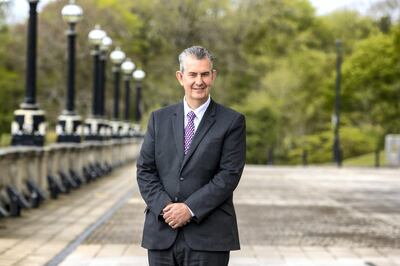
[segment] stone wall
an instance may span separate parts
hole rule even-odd
[[[19,216],[24,208],[38,208],[43,201],[51,198],[55,199],[61,194],[67,193],[110,173],[114,169],[121,166],[126,163],[136,160],[138,154],[142,138],[133,138],[131,139],[123,139],[104,141],[97,141],[72,144],[54,144],[43,147],[9,147],[0,149],[0,217],[13,216]]]

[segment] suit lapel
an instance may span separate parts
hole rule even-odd
[[[172,122],[174,135],[174,138],[177,150],[177,153],[181,162],[183,161],[184,153],[184,149],[183,145],[184,141],[183,134],[184,128],[183,130],[184,124],[184,118],[183,120],[184,112],[183,103],[180,104],[179,103],[174,114],[172,118]]]
[[[181,171],[185,165],[192,155],[203,138],[214,123],[215,121],[215,104],[213,100],[211,100],[210,104],[205,113],[194,136],[188,152],[186,156],[185,155],[181,168]],[[182,152],[183,150],[183,143],[182,145]]]

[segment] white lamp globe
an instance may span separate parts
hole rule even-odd
[[[111,38],[107,36],[105,36],[102,40],[102,42],[100,46],[100,49],[103,51],[108,51],[110,48],[112,44],[113,43]]]
[[[122,63],[121,68],[123,73],[130,76],[134,70],[135,69],[135,65],[130,58],[128,58]]]
[[[68,23],[76,23],[80,21],[82,19],[83,11],[81,7],[75,4],[75,0],[71,0],[68,2],[70,3],[63,7],[61,13],[64,21]]]
[[[105,36],[106,38],[106,33],[102,30],[101,29],[100,25],[96,25],[94,29],[91,31],[90,31],[88,35],[89,41],[92,45],[99,46],[102,44],[102,41]]]
[[[113,64],[114,63],[116,65],[120,65],[125,59],[126,58],[125,53],[119,48],[121,47],[116,47],[114,51],[110,53],[110,58]]]
[[[144,79],[146,75],[144,71],[140,69],[138,69],[133,72],[133,77],[136,81],[140,81]]]

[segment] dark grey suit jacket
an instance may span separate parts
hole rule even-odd
[[[232,200],[233,192],[237,186],[242,173],[245,162],[245,119],[243,115],[231,109],[225,107],[211,100],[210,104],[205,113],[198,127],[187,155],[184,157],[184,110],[182,102],[153,112],[150,117],[147,130],[137,163],[137,180],[141,194],[147,205],[145,212],[145,219],[142,243],[143,247],[149,249],[168,249],[174,242],[178,232],[168,226],[161,215],[162,210],[169,202],[185,202],[195,215],[192,221],[181,229],[188,245],[194,250],[217,251],[236,250],[240,248],[236,216]]]

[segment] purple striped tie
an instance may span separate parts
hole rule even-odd
[[[196,117],[195,112],[191,111],[187,114],[188,122],[185,128],[184,145],[184,154],[186,155],[188,152],[195,132],[194,118]]]

